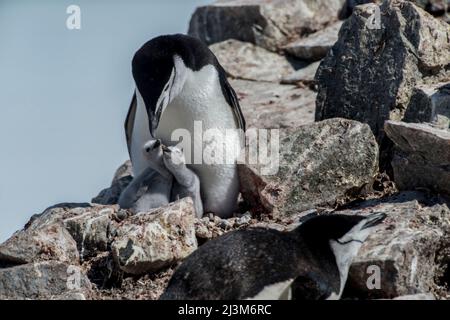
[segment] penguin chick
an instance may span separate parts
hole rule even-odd
[[[144,170],[141,174],[132,180],[132,181],[122,193],[119,199],[119,206],[123,209],[127,209],[136,214],[140,212],[146,212],[159,207],[169,204],[171,191],[173,183],[173,175],[164,167],[162,145],[160,140],[150,140],[144,145],[143,150],[144,156],[148,159],[149,167]]]
[[[175,201],[181,198],[187,197],[191,197],[194,203],[197,218],[202,218],[204,213],[200,190],[200,181],[197,175],[192,170],[187,167],[184,155],[182,150],[175,146],[171,146],[169,147],[163,146],[163,159],[166,169],[171,172],[175,180],[173,186],[171,198],[171,201]]]
[[[360,247],[376,226],[384,220],[386,214],[378,213],[366,217],[335,214],[311,218],[289,233],[270,229],[254,228],[232,232],[208,242],[193,253],[177,268],[161,298],[163,300],[187,299],[198,300],[217,300],[254,299],[268,300],[291,298],[292,285],[295,281],[295,299],[339,299],[343,291],[349,268]]]

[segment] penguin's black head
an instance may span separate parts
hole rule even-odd
[[[149,41],[140,48],[135,54],[132,61],[132,71],[136,86],[145,104],[150,121],[149,125],[151,133],[157,127],[162,111],[170,98],[171,82],[171,78],[174,67],[174,47],[172,42],[168,41],[167,37],[158,37]]]
[[[320,264],[319,266],[328,272],[330,277],[339,277],[339,286],[333,286],[328,299],[339,299],[343,291],[347,278],[348,272],[352,263],[363,243],[374,230],[387,216],[383,213],[376,213],[366,216],[353,216],[336,214],[320,216],[309,219],[294,231],[299,238],[304,242]]]
[[[383,213],[376,213],[366,216],[358,216],[342,215],[338,214],[324,215],[311,218],[298,227],[297,231],[302,237],[306,241],[317,244],[324,243],[328,244],[330,240],[332,240],[338,243],[345,244],[353,241],[362,243],[367,237],[375,226],[381,223],[385,219],[386,215]]]
[[[144,44],[135,54],[132,61],[132,71],[136,86],[145,104],[150,122],[149,125],[151,133],[157,128],[161,115],[168,103],[179,94],[185,80],[186,68],[197,71],[207,64],[213,64],[217,62],[215,57],[208,47],[198,39],[188,36],[180,34],[166,35],[157,37]]]

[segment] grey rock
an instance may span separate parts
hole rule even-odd
[[[449,4],[448,0],[407,0],[426,10],[430,13],[435,16],[444,16],[446,9],[445,3],[447,2]],[[350,16],[356,6],[369,3],[378,3],[378,4],[382,2],[382,0],[348,0],[341,15],[342,19]]]
[[[314,116],[316,93],[306,88],[300,88],[290,85],[282,85],[273,83],[238,80],[232,80],[230,81],[238,96],[242,110],[246,120],[248,128],[263,128],[267,129],[276,128],[296,128],[302,125],[314,122]]]
[[[118,224],[114,222],[113,218],[116,208],[99,208],[92,210],[87,210],[82,214],[71,217],[64,220],[64,224],[75,240],[77,244],[80,255],[83,259],[87,257],[94,256],[99,252],[106,251],[111,240],[110,232]]]
[[[241,226],[249,224],[252,218],[251,214],[249,213],[246,214],[236,220],[235,224],[238,226]]]
[[[429,293],[418,293],[420,294],[407,295],[394,298],[393,300],[436,300],[435,296],[433,294]]]
[[[316,85],[315,76],[318,68],[320,64],[320,62],[315,62],[308,65],[307,66],[296,71],[287,76],[283,77],[281,81],[282,84],[296,84],[301,83],[305,85]]]
[[[291,40],[299,36],[319,30],[324,26],[336,20],[345,0],[219,0],[210,5],[197,8],[190,21],[189,34],[198,38],[208,44],[212,44],[230,39],[234,39],[252,43],[272,51],[276,51]]]
[[[77,248],[81,258],[85,258],[94,255],[100,251],[107,251],[107,245],[111,242],[112,232],[116,227],[118,223],[113,219],[119,210],[118,206],[87,205],[77,204],[72,205],[63,204],[46,209],[42,214],[33,217],[24,230],[19,232],[24,234],[23,237],[27,237],[30,232],[36,232],[42,235],[45,240],[45,231],[47,227],[55,224],[59,224],[63,225],[75,242]]]
[[[247,80],[279,82],[282,77],[294,72],[294,68],[287,58],[250,43],[236,40],[226,40],[226,41],[211,45],[210,48],[216,56],[229,75],[233,78]]]
[[[213,237],[213,233],[212,232],[208,227],[208,223],[204,223],[204,221],[200,220],[201,221],[197,221],[195,225],[196,231],[196,237],[200,239],[210,239]]]
[[[230,229],[233,227],[233,223],[232,223],[228,220],[225,219],[223,220],[219,223],[219,227],[225,230],[229,230]]]
[[[71,264],[79,265],[79,255],[76,243],[70,234],[61,223],[54,223],[35,229],[31,228],[17,232],[9,239],[0,246],[0,262],[6,264],[22,264],[41,261],[54,260]]]
[[[289,44],[284,48],[287,53],[299,59],[313,61],[317,61],[323,59],[338,40],[338,34],[343,22],[339,21],[321,30],[306,37]]]
[[[132,176],[132,164],[130,160],[127,160],[117,169],[115,173],[112,181],[111,184],[113,184],[119,180],[125,177]]]
[[[389,138],[394,142],[397,147],[392,163],[394,174],[394,179],[397,185],[400,190],[413,190],[419,188],[426,188],[440,193],[450,194],[450,131],[436,129],[424,124],[410,124],[401,122],[387,121],[385,125],[385,130]]]
[[[438,250],[443,246],[448,246],[446,235],[450,221],[450,210],[447,204],[441,200],[435,200],[427,199],[426,195],[415,192],[405,192],[389,198],[369,201],[354,208],[337,212],[341,214],[350,214],[364,215],[376,212],[385,212],[388,216],[383,225],[375,232],[370,235],[361,248],[350,269],[346,290],[346,295],[353,296],[360,298],[390,299],[400,296],[429,292],[435,287],[435,274],[439,267],[435,260]],[[378,271],[380,278],[379,286],[369,277]]]
[[[184,258],[194,251],[197,247],[197,242],[195,234],[195,210],[191,198],[185,198],[166,206],[147,213],[143,213],[133,216],[121,223],[117,230],[117,235],[111,247],[114,258],[121,270],[131,274],[143,274],[157,271]]]
[[[83,272],[80,267],[54,261],[31,263],[13,267],[0,269],[0,297],[3,299],[67,299],[89,299],[92,294],[92,287],[90,282]]]
[[[341,117],[368,123],[379,141],[384,137],[383,126],[385,120],[402,120],[414,89],[423,79],[423,75],[427,75],[431,81],[439,82],[446,65],[450,64],[450,25],[436,19],[409,2],[395,0],[384,2],[381,6],[381,29],[368,28],[369,18],[373,16],[373,4],[356,7],[354,13],[343,25],[339,34],[339,40],[321,64],[317,73],[318,89],[316,120],[320,121],[328,118]]]
[[[414,88],[413,93],[405,114],[403,121],[408,122],[436,122],[439,115],[450,119],[450,83],[437,83],[435,84],[423,84]]]
[[[331,119],[325,121],[299,127],[296,131],[283,134],[280,139],[279,162],[279,169],[262,165],[244,164],[238,166],[241,185],[241,191],[244,198],[255,209],[282,215],[293,214],[320,206],[333,205],[340,199],[360,193],[361,189],[370,184],[378,171],[378,146],[369,126],[355,121],[340,119]],[[275,169],[272,174],[271,169]]]
[[[87,300],[86,295],[80,292],[68,292],[60,295],[54,296],[52,296],[52,300],[56,300],[71,301],[77,300],[80,301]]]
[[[110,187],[103,190],[95,197],[91,201],[92,203],[104,205],[113,205],[118,203],[118,200],[123,190],[129,185],[133,178],[132,175],[132,167],[131,162],[128,160],[118,168],[115,174]]]

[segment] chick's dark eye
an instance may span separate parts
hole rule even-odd
[[[150,152],[150,148],[146,148],[145,150],[146,152]]]

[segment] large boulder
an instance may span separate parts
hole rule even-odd
[[[289,44],[285,47],[286,52],[291,55],[299,59],[313,61],[317,61],[323,59],[327,54],[332,47],[338,40],[338,34],[343,22],[339,21],[324,29],[317,32],[306,37],[293,42]]]
[[[115,239],[111,247],[112,252],[115,260],[121,269],[127,273],[135,275],[158,271],[162,268],[170,265],[186,257],[197,248],[197,243],[195,227],[195,210],[191,198],[184,198],[165,207],[159,208],[147,213],[141,213],[126,220],[118,227]]]
[[[265,212],[271,212],[275,215],[288,215],[321,206],[334,205],[337,201],[349,196],[357,195],[366,186],[370,185],[378,171],[378,146],[369,126],[355,121],[340,119],[331,119],[325,121],[303,126],[293,132],[285,134],[280,138],[279,163],[279,169],[274,174],[266,175],[264,165],[244,164],[239,166],[239,174],[241,181],[241,190],[244,198],[255,210],[259,209]]]
[[[445,20],[444,16],[446,12],[446,8],[448,13],[450,9],[446,2],[448,3],[448,0],[407,0],[426,10],[433,15],[439,17],[443,17]],[[381,3],[383,0],[347,0],[347,1],[341,13],[341,18],[345,18],[350,16],[356,6],[369,3]]]
[[[346,0],[219,0],[211,4],[197,8],[190,21],[189,34],[198,38],[208,44],[212,44],[230,39],[235,39],[252,43],[272,51],[276,51],[289,42],[304,34],[311,33],[336,20]]]
[[[395,144],[397,148],[392,162],[392,166],[394,171],[394,179],[400,190],[413,190],[419,188],[423,188],[450,195],[450,131],[446,130],[437,129],[425,124],[412,124],[401,122],[387,121],[385,125],[385,130],[388,136]]]
[[[293,85],[282,85],[274,83],[237,80],[230,81],[238,96],[241,107],[247,123],[247,127],[262,128],[270,129],[273,128],[296,128],[302,125],[314,122],[314,116],[316,93],[308,88],[300,88]]]
[[[112,234],[117,225],[115,218],[117,208],[110,208],[94,207],[88,210],[83,210],[83,213],[70,217],[64,219],[64,224],[67,229],[75,240],[82,259],[90,256],[94,256],[100,252],[107,250],[112,238]]]
[[[299,69],[292,73],[282,78],[281,83],[284,84],[298,84],[311,87],[314,88],[316,83],[315,78],[316,73],[318,68],[320,64],[320,62],[315,62],[308,65],[303,68]]]
[[[91,201],[92,203],[106,205],[112,205],[117,204],[120,196],[123,190],[129,185],[133,178],[132,175],[132,165],[130,160],[128,160],[120,166],[116,171],[113,179],[111,183],[110,187],[104,189],[95,197]]]
[[[450,120],[450,83],[438,83],[434,84],[423,84],[418,86],[413,89],[412,95],[403,121],[408,122],[437,122],[437,117],[444,117]]]
[[[384,2],[380,8],[380,28],[372,24],[375,4],[369,4],[356,7],[352,16],[344,23],[339,35],[339,40],[324,60],[319,68],[316,76],[319,84],[316,113],[316,121],[336,117],[342,117],[368,123],[379,141],[384,137],[383,125],[385,120],[401,120],[404,116],[414,88],[426,76],[428,81],[439,82],[444,75],[450,62],[450,25],[436,19],[410,2],[394,0]]]
[[[46,261],[48,262],[31,263],[13,267],[0,269],[0,299],[10,299],[14,300],[29,299],[57,299],[72,300],[89,299],[93,295],[92,286],[80,267],[55,261]]]
[[[78,265],[79,263],[79,255],[76,243],[70,234],[61,223],[53,223],[55,224],[46,225],[41,228],[29,228],[25,230],[16,232],[10,239],[0,245],[0,262],[4,264],[9,264],[14,265],[49,260],[53,260]]]
[[[82,259],[96,254],[101,251],[105,251],[112,238],[112,234],[116,227],[118,218],[117,217],[119,210],[118,206],[108,206],[85,204],[60,204],[47,209],[41,214],[33,216],[23,230],[17,232],[16,235],[26,239],[35,239],[36,250],[40,252],[43,245],[48,237],[46,230],[52,226],[61,226],[66,231],[60,231],[61,235],[66,235],[71,238],[64,244],[68,253],[72,251],[74,246],[67,244],[75,244],[75,249],[78,249],[79,254]],[[55,254],[61,260],[65,255]],[[19,247],[19,244],[16,239],[13,243]],[[40,236],[31,237],[29,236],[35,234]],[[59,242],[51,242],[55,245]]]
[[[251,43],[234,40],[227,40],[223,42],[211,45],[210,48],[216,56],[230,77],[238,79],[259,81],[280,82],[281,78],[295,71],[293,64],[290,63],[287,58],[257,46]]]
[[[438,253],[442,247],[449,247],[450,208],[442,199],[430,199],[424,194],[416,192],[405,192],[390,198],[368,201],[349,209],[336,212],[340,214],[359,215],[365,215],[376,212],[384,212],[388,216],[383,225],[375,232],[370,235],[361,248],[350,269],[345,295],[365,299],[369,298],[386,299],[394,298],[399,296],[430,292],[437,288],[436,277],[441,266],[437,263]]]

